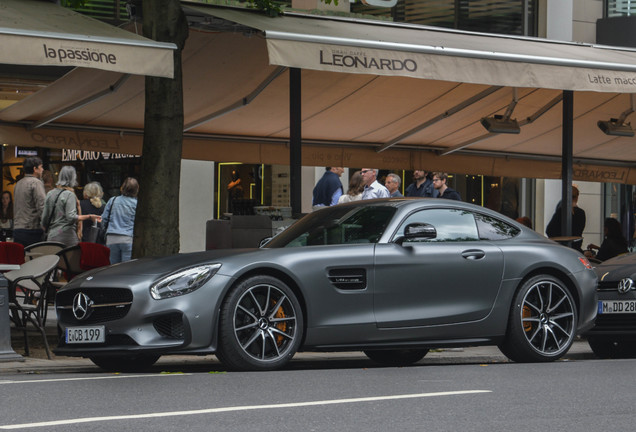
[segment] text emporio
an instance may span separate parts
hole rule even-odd
[[[406,70],[410,72],[415,72],[417,69],[417,63],[413,60],[409,59],[403,60],[378,58],[380,59],[365,57],[367,56],[350,55],[336,54],[334,53],[325,55],[324,51],[320,50],[320,64],[346,67],[351,68],[358,68],[384,70],[398,71],[399,70]]]
[[[60,48],[56,50],[52,48],[47,48],[46,44],[43,44],[44,51],[46,58],[59,59],[60,63],[62,63],[64,59],[73,60],[89,61],[98,63],[117,64],[116,56],[113,54],[100,53],[95,51],[91,51],[87,49],[82,50],[78,49],[68,49]]]

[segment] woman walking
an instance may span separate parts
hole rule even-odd
[[[46,196],[42,218],[42,224],[47,233],[46,240],[60,242],[67,246],[73,246],[77,244],[81,237],[82,221],[90,220],[92,222],[101,220],[99,215],[92,214],[82,215],[80,209],[79,202],[73,188],[77,185],[77,176],[75,168],[71,166],[64,166],[60,171],[55,188],[48,192]]]
[[[111,198],[106,205],[102,217],[102,223],[107,225],[106,236],[106,244],[110,249],[110,263],[113,264],[130,260],[132,255],[133,235],[139,185],[135,178],[127,177],[120,188],[121,195]]]

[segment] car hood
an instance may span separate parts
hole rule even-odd
[[[89,277],[102,279],[104,277],[114,278],[129,277],[142,277],[166,275],[184,268],[209,263],[219,262],[226,258],[236,255],[253,253],[258,254],[264,251],[261,249],[229,249],[225,250],[217,250],[180,254],[162,257],[145,258],[137,259],[97,269],[84,273],[76,279],[85,279]]]
[[[633,277],[636,273],[636,253],[632,253],[619,256],[606,261],[596,267],[595,270],[600,280],[619,280],[626,277]]]

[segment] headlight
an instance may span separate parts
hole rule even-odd
[[[157,300],[180,296],[194,291],[204,285],[220,268],[222,264],[213,264],[189,268],[170,275],[154,283],[150,288],[150,292],[153,298]]]

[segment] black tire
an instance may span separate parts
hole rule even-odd
[[[506,338],[499,346],[503,354],[515,362],[547,362],[559,359],[568,351],[574,340],[577,328],[577,311],[572,295],[562,281],[550,275],[538,275],[524,282],[515,295],[509,317]]]
[[[218,351],[216,356],[230,370],[273,370],[281,368],[289,362],[299,348],[303,335],[303,313],[295,294],[287,285],[278,279],[268,276],[255,276],[242,281],[230,291],[221,308]]]
[[[429,349],[396,349],[394,350],[368,350],[364,351],[365,355],[375,362],[384,365],[400,367],[398,366],[407,366],[415,363],[421,360],[428,353]]]
[[[636,341],[632,340],[624,340],[620,338],[589,336],[588,339],[588,343],[596,356],[602,359],[632,358],[636,356]]]
[[[141,372],[146,370],[157,362],[160,357],[159,355],[141,354],[135,354],[137,355],[123,356],[100,356],[90,357],[90,359],[94,364],[107,371],[114,372]]]

